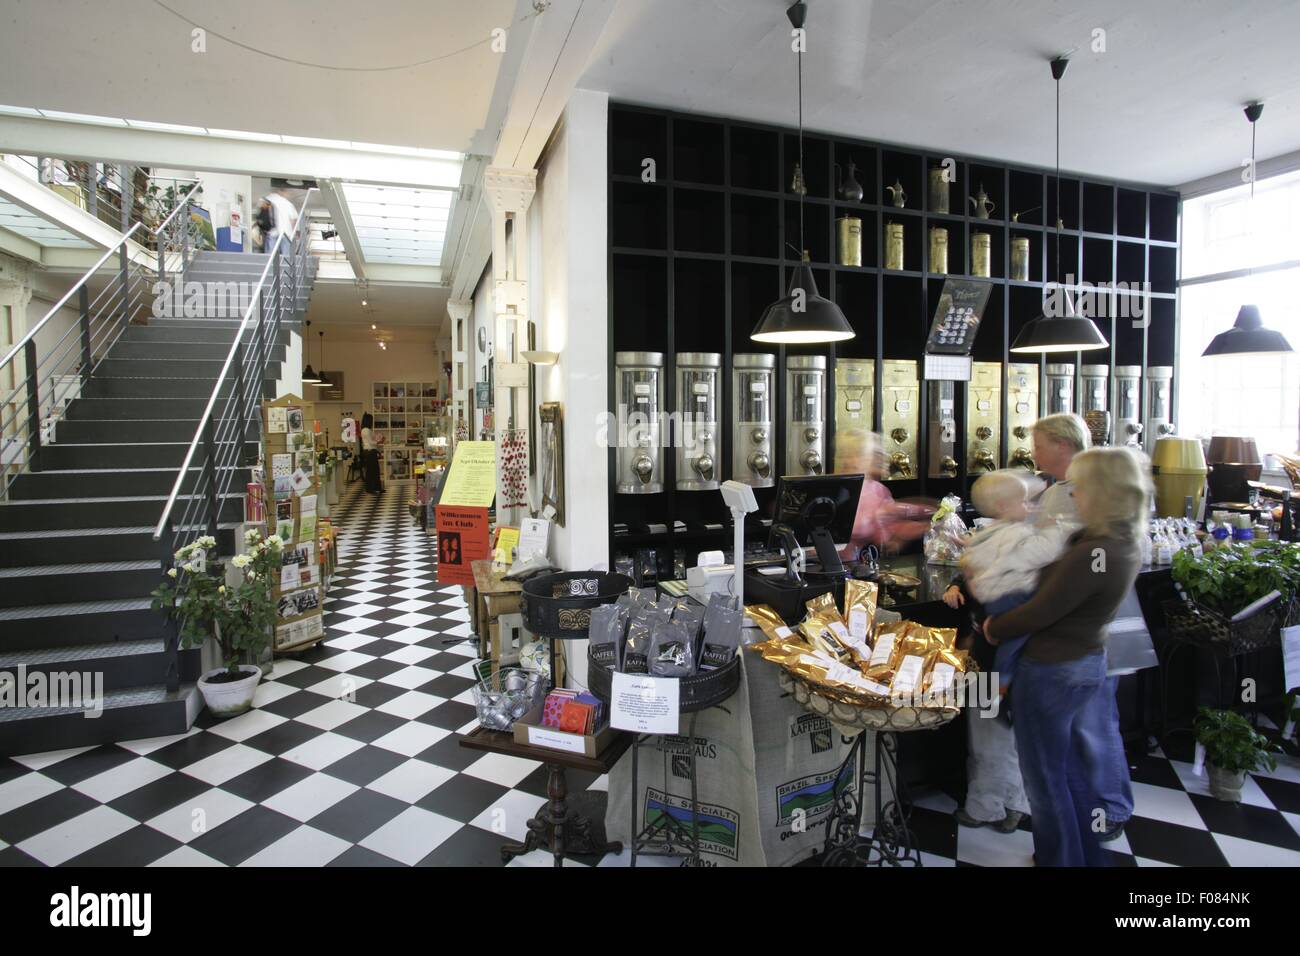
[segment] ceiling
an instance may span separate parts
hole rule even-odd
[[[371,285],[366,294],[368,307],[363,309],[360,304],[361,295],[351,283],[317,282],[313,287],[308,316],[313,322],[331,326],[354,326],[368,331],[370,324],[377,324],[381,330],[399,327],[439,327],[446,312],[450,289],[435,285]]]
[[[809,0],[804,78],[805,128],[1044,166],[1053,165],[1053,86],[1047,59],[1073,50],[1062,86],[1062,168],[1085,174],[1159,185],[1177,185],[1238,166],[1249,153],[1249,126],[1240,108],[1255,97],[1267,103],[1257,131],[1260,160],[1300,150],[1300,73],[1293,50],[1300,33],[1300,5],[1293,0],[1258,0],[1228,5],[1219,0],[849,0]],[[785,0],[621,0],[579,85],[608,92],[616,99],[793,126],[796,120],[796,71]],[[1095,29],[1104,30],[1105,52],[1092,51]]]
[[[217,4],[197,0],[7,0],[0,15],[0,88],[4,104],[205,127],[470,152],[489,151],[496,132],[488,121],[497,76],[506,58],[492,49],[492,31],[521,19],[514,0],[386,0],[359,5],[352,0],[313,0],[309,4],[230,0]],[[206,52],[195,52],[189,20],[206,30]],[[530,20],[507,36],[507,44],[524,42]],[[324,65],[330,69],[289,63],[275,56]],[[428,62],[380,72],[364,69]]]

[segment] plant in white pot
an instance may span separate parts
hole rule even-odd
[[[269,643],[276,612],[272,597],[273,573],[280,563],[281,540],[275,536],[264,540],[256,529],[246,535],[246,551],[229,560],[240,572],[238,583],[227,587],[224,564],[207,558],[217,545],[213,537],[203,537],[175,552],[175,565],[153,593],[153,608],[166,610],[179,624],[182,648],[198,647],[211,638],[217,640],[225,666],[203,673],[198,685],[208,707],[218,717],[232,717],[249,710],[262,672],[258,666],[240,663],[246,655],[259,655]]]
[[[1276,759],[1272,756],[1278,747],[1254,729],[1246,718],[1234,711],[1201,708],[1194,723],[1195,738],[1204,747],[1211,794],[1215,798],[1229,802],[1240,802],[1245,774],[1262,768],[1276,769]]]

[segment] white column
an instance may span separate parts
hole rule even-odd
[[[528,507],[521,502],[508,500],[504,493],[501,449],[511,431],[523,429],[529,435],[533,429],[532,398],[528,389],[528,364],[520,353],[526,349],[529,320],[528,295],[528,236],[527,213],[536,190],[536,171],[489,167],[485,174],[485,193],[492,219],[492,256],[494,327],[493,371],[495,427],[498,445],[498,522],[511,526],[528,513]],[[528,469],[526,441],[523,468]]]
[[[471,325],[472,299],[450,299],[446,305],[452,322],[451,356],[453,365],[450,388],[452,432],[450,446],[453,453],[457,442],[470,436],[471,428],[469,389],[473,379],[472,370],[469,363],[469,356],[471,345]]]

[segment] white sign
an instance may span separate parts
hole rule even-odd
[[[517,548],[517,555],[519,559],[534,555],[547,556],[550,524],[549,520],[528,518],[521,521],[520,528],[520,536]]]
[[[643,674],[625,674],[617,672],[613,674],[610,723],[613,727],[638,733],[661,734],[677,734],[679,730],[679,705],[680,683],[676,678],[655,677]]]
[[[302,586],[302,579],[300,566],[296,564],[288,564],[281,567],[281,574],[280,587],[282,591],[287,591],[292,589],[296,589]]]
[[[291,477],[293,487],[295,492],[300,495],[312,487],[312,478],[308,473],[300,468],[294,472]]]
[[[1282,629],[1285,683],[1284,690],[1289,691],[1300,687],[1300,626],[1295,626]]]
[[[555,731],[549,728],[529,726],[528,731],[529,744],[575,753],[585,753],[584,746],[584,740],[582,736]]]

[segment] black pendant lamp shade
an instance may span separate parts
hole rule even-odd
[[[1085,316],[1076,315],[1068,294],[1060,282],[1061,211],[1060,196],[1060,81],[1068,65],[1068,57],[1060,56],[1051,61],[1051,71],[1056,87],[1056,210],[1057,221],[1056,242],[1056,276],[1062,308],[1049,308],[1046,304],[1041,314],[1023,327],[1008,350],[1017,353],[1051,353],[1085,351],[1107,347],[1108,343],[1094,322]]]
[[[1243,305],[1232,328],[1215,336],[1202,355],[1206,357],[1248,354],[1272,354],[1291,353],[1293,349],[1281,333],[1263,327],[1258,307],[1254,305]]]
[[[753,341],[778,344],[801,344],[835,342],[851,339],[855,334],[843,313],[836,304],[820,295],[805,251],[803,262],[793,271],[787,295],[767,307],[751,335]]]
[[[752,341],[774,344],[816,344],[843,341],[854,338],[855,334],[842,311],[834,302],[820,296],[810,265],[808,252],[803,249],[801,262],[792,273],[787,295],[768,306],[751,334]],[[803,29],[807,13],[807,3],[797,2],[787,8],[787,16],[794,29]],[[802,43],[798,50],[799,94],[799,165],[803,165],[802,112]],[[800,242],[803,242],[803,207],[804,195],[800,192]]]
[[[324,331],[319,332],[321,348],[320,352],[320,356],[322,363],[322,371],[319,377],[313,384],[320,388],[328,388],[332,387],[332,383],[326,378],[323,369],[324,362],[323,341]]]
[[[1085,351],[1107,347],[1108,343],[1095,324],[1088,318],[1076,315],[1067,293],[1061,288],[1060,297],[1064,305],[1061,315],[1053,316],[1045,309],[1043,314],[1023,327],[1010,348],[1010,352],[1025,353],[1045,353]]]

